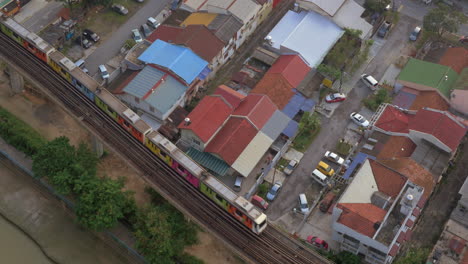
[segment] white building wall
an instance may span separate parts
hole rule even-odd
[[[414,141],[417,146],[421,140],[424,139],[429,142],[430,142],[442,150],[448,153],[450,153],[453,151],[452,150],[438,139],[435,137],[429,134],[423,133],[418,131],[410,130],[409,135],[410,138]]]
[[[156,109],[153,111],[150,110],[150,106],[148,103],[143,100],[139,100],[139,102],[136,101],[134,96],[129,94],[127,94],[119,95],[121,94],[117,95],[120,99],[132,108],[137,109],[146,113],[158,120],[163,121],[163,113],[160,112]]]
[[[180,129],[181,136],[181,140],[183,141],[190,146],[200,151],[203,151],[207,145],[203,143],[203,142],[192,130],[186,129]]]

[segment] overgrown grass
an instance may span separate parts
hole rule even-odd
[[[324,86],[324,87],[321,88],[319,92],[319,99],[320,101],[328,94],[332,92],[333,91],[329,88]]]
[[[276,167],[277,169],[282,170],[286,167],[289,161],[283,158],[281,158],[277,164]]]
[[[266,199],[266,195],[270,187],[270,184],[267,182],[265,182],[259,185],[257,195],[265,199]]]
[[[33,156],[47,142],[40,134],[27,124],[21,120],[17,118],[6,110],[0,107],[0,136],[8,143],[29,156]]]
[[[381,88],[375,94],[371,94],[368,98],[364,99],[363,104],[368,108],[373,111],[376,111],[380,105],[380,104],[384,103],[388,103],[391,102],[392,98],[391,97],[386,89]]]
[[[292,144],[292,145],[296,150],[301,152],[305,152],[317,135],[320,131],[320,128],[319,128],[312,131],[307,131],[299,134],[294,140]]]
[[[352,145],[348,143],[339,141],[341,142],[338,142],[335,148],[335,152],[340,155],[344,157],[348,156],[352,148]]]

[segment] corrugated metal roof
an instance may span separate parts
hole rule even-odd
[[[345,1],[346,0],[306,0],[315,4],[331,16],[334,16],[337,11],[338,11]]]
[[[274,141],[269,137],[265,133],[259,132],[252,140],[243,151],[235,161],[232,165],[232,168],[239,172],[242,176],[247,177],[257,164]]]
[[[138,59],[146,63],[159,65],[169,69],[180,77],[189,84],[206,68],[209,63],[202,59],[189,49],[184,47],[171,44],[158,39],[139,56]]]
[[[146,66],[140,73],[136,75],[134,79],[128,83],[128,85],[122,90],[125,92],[143,100],[144,100],[164,114],[172,107],[187,90],[187,86],[181,83],[171,76],[151,66]]]
[[[296,134],[299,128],[297,122],[293,120],[291,120],[288,124],[286,128],[284,129],[282,133],[289,137],[289,138],[293,138]]]
[[[365,19],[361,18],[361,14],[363,13],[365,9],[357,3],[353,1],[346,1],[339,10],[333,18],[334,21],[339,25],[344,28],[348,28],[353,29],[360,30],[363,32],[360,36],[363,40],[365,37],[366,39],[373,27],[372,25],[368,23]]]
[[[310,112],[313,108],[315,106],[315,102],[311,99],[309,99],[305,98],[302,94],[296,92],[293,97],[289,100],[288,104],[283,108],[283,112],[289,117],[292,119],[299,111],[300,110]]]
[[[230,167],[229,165],[220,159],[217,158],[211,154],[206,152],[201,152],[193,148],[191,148],[187,151],[187,155],[189,156],[195,161],[207,169],[211,171],[220,176],[224,176],[228,171]]]
[[[198,13],[193,13],[186,18],[180,25],[180,26],[184,27],[190,25],[203,25],[208,26],[218,15],[219,14],[202,12],[196,12]]]
[[[273,141],[277,139],[277,138],[286,127],[291,120],[291,119],[282,112],[280,110],[276,110],[261,130],[261,132],[268,136],[269,138],[273,140]]]
[[[272,47],[278,50],[283,54],[289,54],[295,52],[301,55],[310,67],[315,67],[319,65],[328,52],[342,35],[344,31],[329,19],[313,11],[297,13],[293,11],[288,11],[287,13],[273,29],[268,35],[272,37],[273,42]]]
[[[236,16],[230,15],[218,14],[215,19],[211,21],[211,22],[208,26],[209,29],[214,31],[215,35],[220,39],[226,43],[228,43],[231,38],[233,38],[243,25],[242,21],[235,17]]]

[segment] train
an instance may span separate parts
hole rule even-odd
[[[180,149],[157,131],[153,129],[145,122],[131,109],[117,98],[90,76],[77,66],[68,58],[34,33],[29,31],[11,18],[2,17],[0,25],[0,31],[20,45],[50,67],[77,89],[122,127],[136,139],[193,186],[257,235],[260,235],[267,225],[267,216],[246,199],[238,195],[198,164],[191,159]]]

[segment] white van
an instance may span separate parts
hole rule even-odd
[[[328,183],[328,177],[317,169],[314,169],[314,170],[311,175],[313,179],[319,183],[323,186],[327,185]]]
[[[301,213],[306,214],[310,211],[309,210],[307,199],[305,195],[306,194],[301,193],[300,195],[299,193],[298,203],[299,201],[299,208]]]
[[[85,61],[82,59],[81,59],[77,61],[76,60],[75,64],[77,67],[82,69],[83,71],[83,73],[84,71],[87,75],[89,71],[88,70],[85,66]]]
[[[160,23],[154,18],[153,17],[149,17],[147,20],[147,24],[153,28],[156,29],[158,26],[159,28]]]
[[[109,78],[109,74],[105,66],[106,65],[99,65],[99,70],[101,74],[101,76],[103,79],[107,79]]]
[[[368,86],[371,90],[375,90],[377,89],[379,84],[377,80],[373,77],[372,76],[367,74],[363,74],[362,76],[361,74],[361,79],[367,87]]]
[[[237,177],[234,184],[233,190],[237,192],[239,192],[241,190],[242,184],[244,177],[242,176],[237,176]]]

